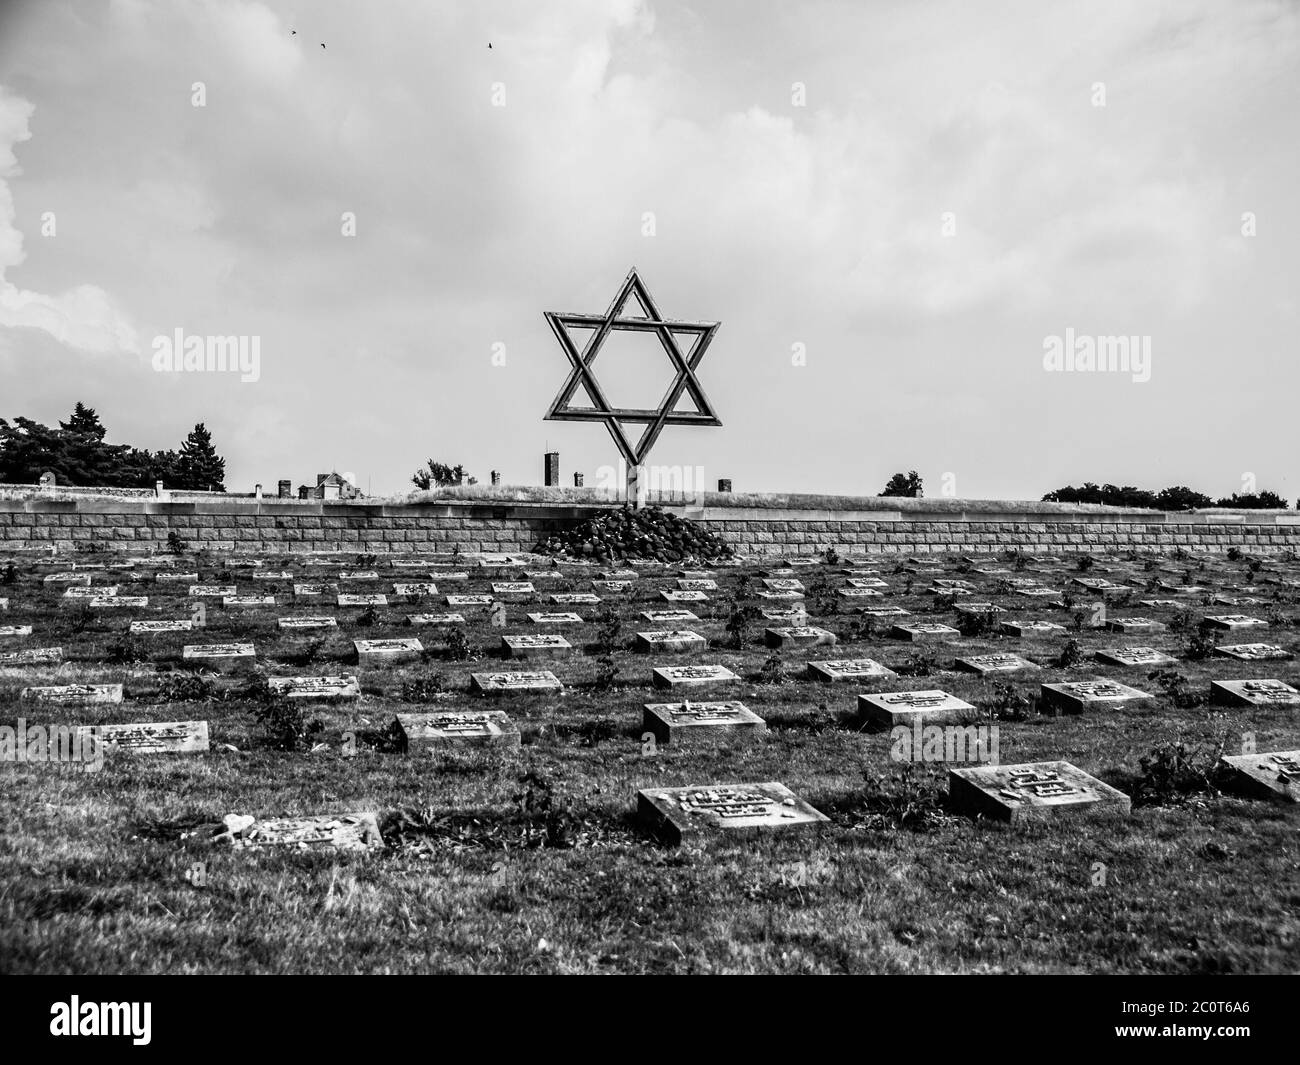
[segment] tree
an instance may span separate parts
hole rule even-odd
[[[67,432],[76,433],[83,433],[94,436],[96,440],[102,441],[106,434],[106,429],[101,422],[93,408],[86,407],[82,402],[78,401],[68,422],[60,422],[60,427]]]
[[[879,495],[883,497],[902,497],[919,498],[923,496],[923,482],[917,471],[913,470],[906,474],[899,473],[894,474]]]
[[[182,489],[197,490],[224,491],[225,460],[218,455],[212,442],[211,435],[203,423],[198,423],[183,443],[174,463],[175,468],[174,483],[168,486]]]
[[[1163,510],[1181,510],[1210,507],[1214,505],[1211,498],[1184,486],[1173,486],[1162,490],[1157,494],[1156,503],[1157,508]]]
[[[1267,490],[1263,490],[1257,493],[1239,494],[1235,493],[1230,497],[1221,498],[1216,505],[1220,507],[1242,509],[1287,509],[1287,502],[1274,492]]]
[[[435,486],[444,486],[459,485],[463,482],[465,471],[463,465],[458,464],[454,467],[428,459],[425,468],[417,470],[412,476],[411,481],[418,489],[426,491]]]

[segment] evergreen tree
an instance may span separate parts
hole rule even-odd
[[[106,430],[97,415],[95,409],[86,407],[82,402],[78,401],[68,422],[60,422],[60,427],[67,432],[92,435],[97,441],[102,441],[106,434]]]
[[[913,470],[906,474],[900,472],[893,475],[883,490],[879,495],[883,497],[904,497],[919,498],[923,496],[922,480],[917,471]]]
[[[175,466],[174,483],[167,486],[182,489],[224,491],[225,460],[218,455],[212,442],[211,435],[203,423],[198,423],[182,444]]]

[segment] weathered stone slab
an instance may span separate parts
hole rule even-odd
[[[224,598],[238,594],[236,585],[210,585],[194,584],[188,590],[188,596],[192,598]]]
[[[955,659],[955,666],[959,669],[977,673],[981,675],[1039,669],[1038,665],[1012,653],[989,653],[991,654],[975,655]]]
[[[787,608],[766,608],[759,611],[764,620],[783,622],[801,626],[807,624],[808,614],[802,603],[795,607]]]
[[[471,689],[481,694],[492,695],[539,692],[559,692],[562,688],[562,683],[549,671],[522,671],[516,672],[471,673]]]
[[[869,618],[882,619],[911,616],[910,612],[904,609],[895,607],[889,608],[864,608],[860,610],[861,616]]]
[[[1021,637],[1028,637],[1035,636],[1040,637],[1057,636],[1065,634],[1068,630],[1063,626],[1052,622],[1015,620],[1001,622],[1001,630],[1005,633]]]
[[[1290,706],[1300,704],[1300,691],[1278,679],[1252,679],[1216,681],[1211,681],[1211,701],[1220,705],[1239,706]]]
[[[959,722],[973,715],[977,710],[972,704],[941,690],[919,690],[907,692],[871,693],[858,694],[857,701],[859,715],[864,721],[888,727],[904,725]]]
[[[11,638],[26,637],[32,635],[33,629],[31,625],[8,625],[4,626],[0,626],[0,638]]]
[[[645,652],[662,651],[673,653],[685,653],[702,651],[707,648],[707,639],[691,630],[653,630],[636,632],[636,650]]]
[[[1106,648],[1096,652],[1095,657],[1098,661],[1111,665],[1131,668],[1160,666],[1177,662],[1175,658],[1153,648],[1147,647]]]
[[[106,751],[136,754],[185,754],[209,751],[209,733],[207,721],[112,724],[81,727],[78,732],[96,731]]]
[[[310,851],[315,850],[331,850],[345,852],[368,852],[383,849],[384,843],[374,813],[363,813],[254,820],[250,818],[227,817],[228,826],[233,821],[239,825],[241,831],[227,833],[217,838],[239,850],[256,850],[273,849]]]
[[[462,594],[458,595],[446,595],[446,602],[448,606],[460,608],[475,607],[489,607],[496,601],[493,596],[485,594]]]
[[[779,782],[667,788],[652,788],[638,792],[638,818],[649,829],[672,843],[680,843],[684,837],[702,832],[723,831],[727,833],[815,827],[830,820]]]
[[[701,620],[693,612],[682,609],[680,610],[649,610],[640,612],[640,616],[645,620],[655,624],[677,624],[689,622],[697,622]]]
[[[329,583],[300,583],[293,586],[293,593],[296,598],[315,598],[327,595],[336,595],[338,591],[338,585]]]
[[[949,798],[954,808],[969,815],[1016,822],[1065,816],[1094,815],[1127,816],[1131,810],[1131,802],[1128,796],[1065,761],[1051,761],[1012,765],[949,769]]]
[[[1205,617],[1204,624],[1209,628],[1228,631],[1246,629],[1256,627],[1268,627],[1267,621],[1257,618],[1244,615],[1213,615]]]
[[[1288,659],[1292,657],[1290,653],[1279,646],[1261,643],[1251,643],[1249,644],[1225,645],[1214,648],[1214,653],[1221,656],[1242,660],[1250,661],[1272,659]]]
[[[718,590],[718,586],[715,580],[711,579],[697,578],[681,578],[676,581],[678,589],[685,591],[699,591],[708,592]]]
[[[1085,681],[1048,683],[1041,685],[1041,697],[1044,705],[1055,710],[1075,713],[1098,707],[1105,708],[1137,704],[1152,698],[1149,694],[1115,681],[1102,678],[1093,678]]]
[[[293,574],[287,571],[262,571],[252,574],[252,579],[256,581],[262,581],[293,580]]]
[[[123,686],[119,684],[73,684],[53,686],[23,688],[20,694],[21,700],[62,705],[82,705],[121,704],[123,696]]]
[[[623,580],[592,580],[590,583],[592,588],[599,592],[604,592],[614,594],[621,594],[630,593],[634,586],[631,581]]]
[[[884,580],[874,577],[867,577],[865,578],[849,578],[846,583],[848,587],[860,589],[885,589],[889,586]]]
[[[660,745],[669,745],[703,739],[713,740],[741,733],[760,733],[766,730],[765,721],[740,702],[734,701],[711,702],[686,702],[680,703],[644,704],[643,731],[651,733]]]
[[[520,731],[503,710],[473,711],[444,711],[428,713],[400,713],[396,715],[399,729],[408,750],[468,745],[498,745],[506,747],[520,747]]]
[[[463,614],[452,612],[443,612],[439,613],[427,613],[407,615],[407,623],[413,626],[436,626],[459,625],[467,623]]]
[[[331,615],[319,615],[315,616],[297,616],[280,618],[277,622],[278,626],[282,630],[292,631],[337,628],[337,619]]]
[[[56,665],[62,662],[62,650],[58,647],[51,648],[34,648],[13,652],[0,653],[0,668],[13,668],[36,665],[45,666]]]
[[[181,583],[189,585],[199,583],[199,573],[196,571],[191,573],[169,572],[159,572],[154,575],[154,579],[155,583]]]
[[[226,644],[207,644],[185,645],[182,651],[183,662],[203,665],[212,668],[237,669],[252,667],[256,658],[254,644],[246,642],[237,642]]]
[[[503,651],[508,657],[520,659],[547,657],[567,657],[573,652],[573,647],[563,636],[552,634],[539,634],[535,635],[510,635],[501,637]]]
[[[795,601],[805,599],[805,594],[795,591],[778,591],[767,589],[756,591],[756,596],[765,600],[788,601]],[[683,595],[688,595],[693,593],[676,593]],[[860,592],[864,592],[868,590],[857,590]],[[699,593],[697,594],[703,595],[706,593]],[[663,593],[666,595],[670,593]]]
[[[348,594],[344,593],[337,596],[337,606],[345,608],[352,607],[364,607],[387,606],[388,600],[386,594]]]
[[[708,601],[710,597],[706,592],[700,591],[674,590],[661,590],[659,594],[667,602],[699,602]]]
[[[911,642],[940,641],[960,638],[961,634],[959,630],[939,623],[915,623],[895,624],[890,631],[889,636]]]
[[[150,635],[175,632],[191,632],[194,628],[193,620],[186,619],[168,619],[166,620],[137,620],[130,623],[129,632],[134,635]]]
[[[578,613],[568,612],[529,612],[527,615],[531,622],[542,625],[577,625],[587,623]]]
[[[413,583],[394,583],[393,588],[394,594],[399,596],[418,597],[435,595],[439,594],[437,585],[432,582],[417,582]]]
[[[718,686],[738,682],[740,678],[728,668],[720,665],[693,665],[689,666],[667,666],[653,668],[652,679],[655,687],[672,689],[681,688]]]
[[[1131,632],[1147,632],[1164,631],[1166,626],[1149,618],[1141,617],[1129,617],[1125,618],[1108,618],[1105,625],[1108,630],[1126,633]]]
[[[272,607],[276,605],[276,598],[272,596],[239,595],[223,597],[222,606],[227,609],[250,609]]]
[[[1178,600],[1166,599],[1144,599],[1139,601],[1140,604],[1146,606],[1154,608],[1161,608],[1180,609],[1185,605]]]
[[[881,597],[883,593],[879,590],[874,588],[854,587],[845,587],[836,590],[837,597],[854,600],[877,598]]]
[[[593,605],[602,602],[601,597],[593,593],[555,593],[550,595],[550,601],[555,604],[574,605]]]
[[[418,660],[424,650],[420,640],[413,638],[388,639],[357,639],[353,641],[359,664],[376,666],[380,666]]]
[[[827,683],[848,682],[853,681],[857,682],[893,678],[898,674],[871,659],[861,659],[829,660],[808,662],[808,677]]]
[[[278,694],[294,699],[317,700],[338,700],[342,701],[358,699],[361,693],[359,683],[355,675],[334,675],[287,677],[274,677],[267,680],[268,687]]]
[[[795,592],[801,595],[806,594],[806,589],[800,580],[793,578],[767,578],[763,580],[764,586],[771,591],[784,592]]]
[[[1225,756],[1220,759],[1231,775],[1231,781],[1238,789],[1256,797],[1300,803],[1300,749],[1284,751],[1264,752],[1247,755]]]
[[[1006,609],[989,602],[967,602],[955,606],[954,610],[957,614],[967,616],[974,616],[1006,613]]]
[[[361,570],[357,571],[341,571],[338,575],[340,580],[356,582],[375,581],[379,580],[379,575],[377,571],[373,570]]]
[[[834,646],[839,641],[834,634],[816,626],[799,626],[765,628],[764,639],[766,646],[776,648],[813,646]]]
[[[67,588],[63,594],[63,599],[85,601],[117,597],[119,590],[119,585],[108,585],[92,586],[88,584],[84,586],[75,586]]]
[[[46,575],[43,579],[43,583],[50,584],[78,585],[89,586],[91,581],[91,574],[80,572],[65,572]]]
[[[536,594],[535,586],[530,582],[495,582],[491,583],[491,588],[494,595],[499,596],[515,596],[528,597]]]

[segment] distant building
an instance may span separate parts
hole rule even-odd
[[[318,473],[315,487],[303,485],[299,487],[299,499],[346,500],[360,498],[363,494],[357,488],[354,482],[343,474],[334,471],[329,473]]]

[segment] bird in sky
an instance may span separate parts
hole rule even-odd
[[[297,35],[297,31],[295,30],[291,30],[291,35]]]
[[[493,46],[492,45],[490,41],[487,46],[490,50],[491,50]]]
[[[326,49],[326,45],[323,43],[321,43],[321,45],[322,49]]]

